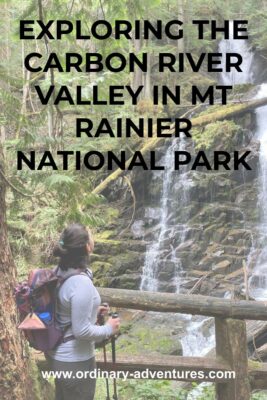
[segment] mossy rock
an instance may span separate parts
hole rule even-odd
[[[109,256],[115,256],[118,254],[124,253],[126,249],[129,249],[129,251],[137,251],[135,252],[145,251],[145,245],[142,241],[138,240],[139,241],[135,240],[127,239],[126,241],[124,237],[123,240],[98,239],[96,242],[94,251],[99,255],[104,256],[108,255]]]
[[[98,240],[109,239],[113,237],[114,237],[114,230],[105,230],[100,232],[95,235],[95,241],[97,242]]]
[[[112,273],[112,266],[110,263],[102,261],[96,261],[92,263],[91,263],[90,267],[91,267],[94,277],[94,283],[98,286],[102,286],[104,287],[109,285],[109,277]]]
[[[104,260],[98,260],[91,263],[91,268],[93,272],[96,285],[110,287],[118,287],[128,289],[138,289],[140,284],[140,279],[144,256],[137,252],[130,252],[114,255]]]
[[[95,243],[95,247],[94,251],[98,254],[103,255],[115,255],[121,252],[125,249],[125,243],[122,241],[118,240],[102,239],[98,239]]]
[[[128,334],[129,335],[123,335],[119,338],[117,346],[119,354],[121,352],[125,353],[125,352],[133,354],[143,354],[144,352],[153,353],[165,354],[172,355],[182,355],[182,346],[179,340],[176,336],[170,336],[170,331],[169,327],[162,326],[153,328],[150,326],[140,326],[138,323],[135,327],[134,325]]]
[[[112,265],[112,269],[113,275],[121,275],[125,273],[126,271],[135,272],[139,271],[140,268],[143,264],[144,255],[140,254],[139,252],[129,251],[128,252],[119,254],[115,256],[110,257],[106,260]]]
[[[139,274],[133,274],[129,272],[128,274],[124,274],[120,276],[113,278],[112,277],[109,279],[108,286],[111,287],[123,289],[134,290],[138,290],[140,286],[141,280],[141,275]]]

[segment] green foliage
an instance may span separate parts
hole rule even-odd
[[[230,120],[226,120],[222,121],[219,121],[209,124],[203,129],[193,129],[193,138],[195,145],[195,149],[208,149],[212,148],[216,149],[216,146],[221,146],[225,150],[227,150],[232,142],[236,134],[240,129],[239,125],[234,122]]]
[[[59,187],[59,188],[66,185],[69,186],[71,186],[75,184],[75,182],[73,178],[69,176],[60,174],[58,173],[59,174],[54,174],[49,176],[44,180],[44,184],[47,185],[48,188]]]
[[[198,393],[196,399],[197,400],[215,400],[215,389],[214,385],[210,385],[210,384],[204,386],[200,386],[196,384],[193,384],[193,388],[197,388]]]
[[[267,393],[265,392],[255,392],[257,393],[253,393],[251,397],[251,400],[267,400]]]
[[[259,50],[263,50],[267,51],[267,15],[266,10],[260,10],[253,14],[250,20],[250,26],[251,28],[250,33],[250,37],[253,45]]]
[[[120,383],[119,389],[119,393],[122,399],[141,400],[159,400],[157,399],[166,400],[186,400],[188,392],[182,389],[175,389],[171,387],[170,381],[139,380],[127,380],[129,381]]]

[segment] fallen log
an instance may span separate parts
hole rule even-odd
[[[112,306],[122,308],[126,308],[146,311],[165,312],[169,312],[227,318],[255,320],[267,321],[267,303],[257,301],[235,300],[198,295],[184,295],[172,293],[150,292],[145,292],[134,290],[103,288],[98,288],[102,301],[107,302]]]
[[[251,358],[252,360],[259,361],[265,361],[267,358],[267,343],[265,343],[265,344],[255,350]]]
[[[133,379],[134,374],[139,373],[138,378],[151,379],[158,379],[183,381],[188,382],[179,386],[182,388],[192,388],[188,384],[189,381],[200,382],[207,381],[221,383],[228,383],[233,381],[232,376],[232,371],[229,365],[222,360],[218,360],[215,358],[191,357],[165,356],[156,356],[152,355],[146,356],[118,356],[115,365],[109,358],[105,364],[101,354],[97,353],[96,358],[97,368],[103,371],[120,371],[120,376],[125,379]],[[252,390],[262,390],[267,389],[267,363],[257,363],[249,361],[248,366],[248,370],[249,378]],[[197,376],[199,372],[204,373],[205,377],[201,379]],[[222,372],[226,373],[225,378],[222,377]],[[216,375],[217,371],[220,375],[220,379]],[[122,373],[128,374],[123,376]],[[227,396],[226,398],[230,400]]]
[[[261,363],[257,362],[249,361],[249,367],[248,365],[250,380],[251,390],[266,390],[267,388],[267,363]]]
[[[165,379],[172,380],[201,382],[205,381],[216,382],[227,382],[231,377],[231,368],[227,363],[222,360],[218,360],[215,358],[191,357],[171,356],[167,355],[161,356],[150,354],[146,356],[122,355],[118,355],[115,364],[109,358],[106,363],[103,358],[102,354],[98,353],[96,357],[97,367],[102,371],[122,371],[128,374],[128,378],[133,379],[136,375],[141,378],[148,379]],[[221,373],[222,371],[228,373],[225,377],[220,379],[215,376],[217,372]]]
[[[267,105],[267,96],[266,98],[249,101],[244,103],[236,104],[230,107],[229,106],[222,106],[219,110],[206,115],[196,117],[191,120],[192,124],[192,127],[201,127],[213,122],[219,121],[241,115],[248,111],[258,108],[262,106]],[[125,172],[123,169],[118,168],[106,178],[97,186],[96,186],[92,192],[94,194],[98,194],[102,192],[107,186]],[[156,138],[147,139],[145,144],[140,150],[143,156],[144,156],[151,150],[162,143],[162,142],[171,139],[162,138]],[[125,163],[126,171],[132,159],[130,159]],[[174,128],[173,124],[171,128],[168,132],[167,130],[166,133],[174,133]],[[181,118],[187,116],[187,113],[181,117]]]
[[[247,321],[247,333],[248,343],[250,343],[266,332],[267,332],[267,322],[263,321]]]

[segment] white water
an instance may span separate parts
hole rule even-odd
[[[154,291],[158,291],[159,281],[158,276],[159,272],[159,268],[164,268],[164,262],[169,261],[173,262],[175,266],[173,279],[173,283],[176,289],[175,291],[179,292],[181,281],[181,277],[183,270],[182,261],[177,257],[175,249],[170,243],[169,251],[165,252],[166,248],[166,241],[173,239],[180,244],[184,243],[188,227],[186,223],[174,224],[172,216],[170,214],[174,213],[183,208],[188,204],[189,198],[189,190],[191,183],[186,172],[180,173],[173,171],[174,155],[174,150],[184,150],[186,145],[184,136],[172,142],[163,158],[163,163],[166,167],[162,175],[162,192],[159,209],[160,215],[160,227],[151,243],[147,245],[141,283],[140,290]]]
[[[183,351],[183,356],[191,356],[195,355],[200,357],[203,356],[214,347],[215,341],[215,332],[214,325],[210,325],[211,318],[195,317],[191,316],[192,320],[187,329],[186,335],[181,340]],[[206,332],[204,331],[205,327],[205,324],[208,324],[208,327],[206,327]]]
[[[256,109],[257,125],[256,137],[260,142],[259,172],[258,179],[259,179],[258,186],[259,189],[258,194],[258,205],[260,213],[260,222],[258,227],[259,233],[258,247],[262,249],[257,256],[257,261],[251,277],[249,281],[249,289],[251,296],[258,300],[264,300],[267,296],[267,106]],[[267,96],[267,84],[265,83],[261,85],[255,98],[262,98]]]
[[[253,270],[252,276],[249,280],[249,291],[251,296],[258,300],[264,300],[267,296],[267,106],[256,109],[256,117],[257,125],[254,137],[260,142],[260,150],[258,180],[258,207],[260,215],[260,220],[258,227],[259,238],[256,239],[252,238],[252,246],[247,259],[247,264],[249,268],[255,263],[254,259],[256,256],[256,264]],[[227,84],[253,83],[253,75],[252,71],[253,61],[253,54],[246,40],[233,40],[228,43],[222,40],[219,47],[220,52],[231,51],[241,54],[243,58],[242,73],[235,72],[231,73],[222,72],[221,79],[222,83]],[[258,92],[254,98],[258,100],[267,96],[267,82],[260,85]],[[257,248],[261,249],[259,254]]]
[[[257,131],[255,136],[260,142],[260,156],[258,206],[261,213],[261,222],[258,227],[262,244],[262,249],[252,276],[250,280],[250,292],[252,296],[258,299],[266,299],[267,295],[267,106],[257,109],[256,113],[257,119]],[[170,169],[164,171],[162,196],[160,202],[160,208],[161,216],[160,221],[161,227],[158,235],[147,248],[146,256],[141,285],[141,290],[158,290],[158,277],[159,268],[162,264],[159,256],[165,239],[170,237],[173,233],[173,229],[168,219],[168,200],[172,197],[171,192],[173,188],[173,175]],[[186,335],[182,339],[183,355],[190,356],[194,355],[201,356],[206,354],[215,345],[214,325],[210,323],[210,318],[188,316],[188,323]],[[219,45],[219,52],[224,54],[227,52],[235,52],[241,54],[243,58],[242,73],[234,71],[230,73],[225,71],[221,73],[220,78],[221,82],[226,85],[235,85],[240,84],[253,83],[253,75],[252,70],[253,58],[253,54],[246,40],[233,40],[233,36],[231,32],[231,40],[222,40]],[[176,188],[179,199],[183,204],[188,204],[189,199],[188,196],[190,184],[187,173],[177,175]],[[171,260],[175,262],[176,266],[174,280],[178,293],[181,285],[184,268],[181,260],[177,257],[177,253],[174,248],[171,248]],[[186,234],[188,227],[185,222],[181,227],[179,238],[179,243],[182,244],[186,241]],[[168,149],[165,158],[165,165],[171,165],[172,161],[170,158],[174,150],[175,142]],[[262,84],[256,97],[261,98],[267,96],[267,84]],[[198,393],[192,390],[190,399],[195,399]],[[250,253],[248,259],[252,258]],[[179,146],[183,146],[182,141]],[[251,248],[251,252],[255,251]]]
[[[221,40],[219,47],[219,52],[224,54],[224,58],[226,52],[233,52],[241,54],[243,58],[242,72],[234,71],[230,72],[222,71],[220,78],[223,85],[230,85],[253,83],[252,65],[253,61],[253,54],[246,40],[233,40],[233,26],[231,23],[230,30],[230,40]],[[203,335],[202,329],[204,324],[209,322],[210,318],[200,318],[200,320],[192,322],[187,329],[187,335],[182,339],[183,355],[196,355],[203,356],[215,346],[215,340],[214,325],[212,324],[208,335]],[[259,199],[260,197],[260,204],[263,209],[263,229],[266,240],[267,238],[267,181],[266,177],[267,167],[267,107],[258,109],[257,114],[258,130],[257,135],[261,143],[261,177]],[[202,387],[209,384],[205,383],[200,385],[189,393],[188,400],[194,400],[198,398],[202,391]],[[267,295],[267,240],[264,255],[265,261],[262,267],[266,274],[262,281],[265,285]],[[267,94],[267,85],[262,85],[260,92],[258,94],[258,98],[260,98]],[[225,293],[225,297],[229,297],[229,293]]]
[[[168,228],[167,220],[168,214],[168,202],[169,194],[171,186],[172,178],[172,169],[171,167],[164,170],[163,177],[163,183],[162,194],[160,204],[160,210],[161,214],[160,221],[160,228],[158,236],[152,243],[147,246],[146,251],[142,277],[141,281],[140,290],[154,291],[154,292],[158,290],[158,281],[157,277],[160,260],[159,253],[162,247],[162,243],[165,238],[171,233],[169,231],[167,234]],[[167,166],[171,166],[173,162],[173,149],[175,142],[169,147],[165,156],[163,165]]]
[[[241,66],[242,72],[237,72],[235,69],[230,72],[223,71],[220,75],[221,82],[225,85],[233,85],[251,83],[253,82],[252,66],[253,60],[253,54],[248,44],[247,40],[233,40],[233,25],[231,22],[230,27],[230,40],[222,40],[219,44],[219,52],[223,54],[224,59],[226,52],[231,53],[238,53],[242,55],[243,59],[242,68]],[[211,324],[207,334],[203,334],[203,327],[210,322],[211,318],[193,317],[191,322],[188,327],[186,335],[182,338],[183,354],[188,356],[196,355],[201,356],[207,354],[207,352],[213,348],[215,344],[214,324]],[[267,203],[265,201],[266,207],[266,235],[267,233]],[[266,195],[265,200],[267,201],[267,186],[266,189]],[[267,154],[267,141],[266,143],[266,156]],[[266,262],[267,260],[267,247],[266,249]],[[265,121],[267,124],[267,116]],[[266,164],[266,171],[267,169],[267,162]],[[267,262],[266,267],[267,269]]]
[[[240,39],[236,40],[233,39],[233,22],[231,22],[229,27],[230,31],[229,40],[221,40],[219,44],[219,53],[222,53],[223,66],[225,63],[226,53],[237,53],[241,55],[243,59],[241,68],[243,72],[239,72],[234,69],[230,72],[223,71],[221,74],[221,80],[224,85],[231,85],[252,83],[253,81],[252,65],[253,61],[253,53],[248,45],[248,41]]]

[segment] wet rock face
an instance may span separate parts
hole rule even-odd
[[[256,205],[258,188],[257,172],[259,157],[259,142],[252,137],[255,130],[255,119],[252,113],[235,122],[246,128],[237,131],[231,145],[238,150],[251,150],[250,161],[253,170],[227,171],[219,172],[187,171],[181,175],[178,171],[165,175],[160,171],[131,171],[131,180],[136,199],[136,208],[131,227],[120,235],[132,214],[123,214],[118,221],[114,231],[102,232],[96,239],[95,253],[92,257],[91,263],[97,285],[130,289],[139,289],[143,282],[143,290],[188,293],[192,288],[194,293],[209,294],[221,296],[242,284],[244,280],[242,262],[246,260],[252,245],[252,235],[257,235],[256,226],[259,216]],[[146,284],[152,280],[157,283],[147,288],[141,278],[146,274]],[[167,157],[168,147],[160,148],[161,155]],[[129,197],[124,200],[131,204],[133,200]],[[163,216],[163,209],[168,210]],[[151,275],[151,268],[155,271]]]
[[[260,53],[256,51],[254,53],[254,59],[252,71],[255,84],[260,84],[267,81],[267,77],[266,60],[266,53],[264,56]]]
[[[91,261],[90,266],[94,275],[94,281],[96,285],[110,287],[118,287],[128,289],[135,289],[139,287],[141,279],[142,270],[142,266],[144,262],[144,257],[145,247],[142,241],[128,240],[123,239],[114,241],[115,240],[109,240],[98,238],[96,238],[96,244],[94,253],[91,257]]]

